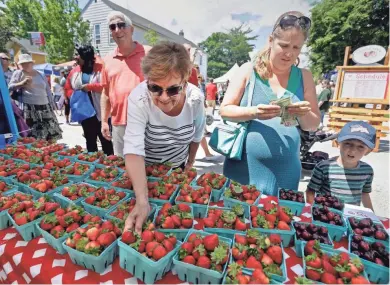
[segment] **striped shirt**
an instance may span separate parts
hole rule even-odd
[[[180,114],[176,116],[169,116],[162,112],[153,102],[147,89],[145,80],[135,88],[128,97],[128,103],[127,124],[124,139],[124,154],[134,154],[144,156],[146,164],[171,162],[173,167],[177,167],[186,162],[189,152],[189,146],[191,142],[200,142],[203,136],[205,122],[204,97],[199,88],[189,83],[186,89],[186,101]]]
[[[352,169],[347,169],[340,166],[337,161],[337,157],[329,160],[323,161],[317,164],[313,170],[311,179],[308,185],[308,188],[316,192],[323,192],[321,193],[329,192],[334,196],[341,199],[348,204],[360,205],[362,193],[370,193],[373,179],[373,170],[371,166],[364,162],[360,161],[357,167]]]

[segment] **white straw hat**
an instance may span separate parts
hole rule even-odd
[[[18,64],[33,62],[32,63],[36,62],[32,59],[31,55],[27,54],[21,54],[19,55]]]

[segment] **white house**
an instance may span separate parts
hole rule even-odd
[[[177,34],[156,24],[109,0],[89,0],[82,11],[82,18],[90,23],[90,29],[92,33],[92,45],[99,50],[101,56],[103,57],[108,53],[114,49],[116,45],[111,36],[106,19],[110,11],[120,11],[129,17],[132,21],[134,29],[133,39],[143,44],[148,44],[144,36],[147,31],[151,29],[157,32],[160,40],[167,40],[183,44],[188,43],[193,47],[191,51],[193,62],[199,65],[202,75],[207,79],[207,54],[201,50],[197,45],[184,37],[184,33]]]

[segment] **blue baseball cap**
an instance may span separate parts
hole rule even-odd
[[[337,140],[338,142],[342,142],[346,140],[353,139],[359,140],[366,144],[371,150],[375,147],[376,139],[376,131],[374,127],[367,123],[363,121],[351,121],[353,122],[348,122],[341,130],[338,136]]]

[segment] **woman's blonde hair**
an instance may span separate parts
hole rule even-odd
[[[53,81],[56,83],[60,84],[60,78],[59,77],[55,77]]]
[[[270,47],[266,47],[257,54],[254,60],[254,65],[255,69],[262,79],[266,80],[272,77],[273,73],[270,64]],[[280,38],[281,33],[292,28],[295,28],[299,30],[303,33],[305,40],[308,38],[309,32],[301,27],[297,21],[295,26],[288,27],[282,28],[280,24],[281,19],[287,15],[293,15],[297,17],[301,17],[305,15],[298,11],[290,11],[281,15],[277,20],[273,28],[273,32],[270,36],[274,38]],[[298,60],[299,63],[299,57]]]
[[[148,79],[157,80],[161,80],[173,75],[180,76],[183,81],[186,81],[189,77],[191,73],[192,68],[192,64],[187,52],[183,45],[172,42],[165,41],[167,42],[162,42],[154,46],[143,59],[141,65],[143,73]]]

